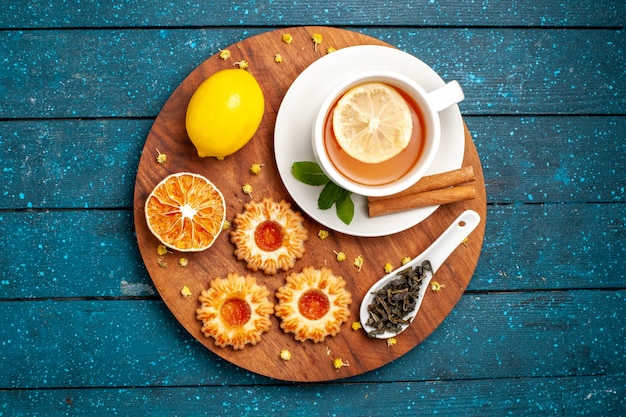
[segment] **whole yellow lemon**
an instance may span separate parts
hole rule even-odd
[[[197,89],[192,96],[187,108],[186,119],[186,130],[200,157],[212,157],[223,158],[239,150],[253,137],[259,126],[263,117],[265,104],[263,92],[254,76],[244,69],[225,69],[217,72],[206,79]]]

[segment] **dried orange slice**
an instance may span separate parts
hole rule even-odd
[[[383,83],[371,82],[356,86],[347,91],[338,101],[333,114],[333,131],[339,145],[347,154],[361,162],[373,164],[383,162],[397,155],[408,146],[413,130],[413,120],[409,105],[399,92],[391,86]]]
[[[148,196],[145,206],[145,214],[149,230],[155,235],[159,241],[169,248],[183,252],[194,252],[208,249],[214,242],[222,229],[225,220],[226,210],[224,198],[219,189],[210,181],[201,175],[187,172],[182,172],[170,175],[161,181]]]

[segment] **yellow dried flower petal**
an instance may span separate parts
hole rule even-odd
[[[252,185],[248,183],[247,183],[243,185],[242,190],[246,195],[251,195],[253,190]]]
[[[293,38],[291,34],[287,33],[285,33],[284,35],[283,33],[282,39],[284,43],[289,44],[293,41]]]
[[[350,366],[348,362],[347,361],[345,362],[340,358],[336,358],[333,362],[333,367],[338,370],[343,367],[346,366]]]
[[[231,222],[227,220],[226,219],[222,227],[222,230],[226,230],[230,228],[231,224]]]
[[[281,63],[283,60],[282,55],[278,53],[274,55],[274,61],[277,63]]]
[[[431,291],[436,292],[440,291],[441,289],[445,287],[445,285],[441,284],[436,281],[431,281],[430,288],[431,286]]]
[[[397,339],[394,337],[390,337],[392,338],[387,339],[387,344],[389,347],[393,346],[397,344]]]
[[[236,62],[232,65],[235,65],[239,67],[241,69],[245,70],[249,68],[249,64],[248,61],[244,60],[242,60],[237,62]]]
[[[327,54],[329,54],[336,51],[336,48],[335,48],[331,46],[332,47],[327,48]]]
[[[354,259],[354,264],[358,269],[359,273],[360,272],[363,265],[364,260],[362,256],[363,255],[359,255],[358,257]]]
[[[393,267],[391,263],[387,262],[384,266],[384,269],[385,273],[390,273],[393,269]]]
[[[252,164],[250,168],[250,172],[254,175],[259,175],[264,165],[262,164],[254,163],[256,164]]]
[[[324,229],[320,230],[319,230],[317,235],[318,235],[319,238],[323,240],[324,239],[325,239],[329,236],[329,232],[326,230],[322,230]]]
[[[167,262],[166,262],[161,258],[160,257],[157,261],[159,266],[162,268],[167,268],[168,266]]]
[[[181,258],[180,258],[178,262],[181,267],[185,267],[187,266],[189,262],[187,258],[183,257]]]
[[[362,328],[362,326],[360,322],[356,321],[354,322],[353,322],[351,326],[353,330],[358,330]]]
[[[406,256],[402,258],[401,263],[403,265],[404,265],[411,261],[411,258],[407,256]]]
[[[157,246],[157,254],[160,256],[162,256],[168,253],[168,250],[166,246],[161,244]]]
[[[280,358],[285,361],[287,361],[291,359],[292,355],[290,351],[285,349],[280,351]]]
[[[186,298],[191,296],[192,294],[191,290],[185,284],[181,290],[181,295]]]
[[[314,33],[311,38],[315,46],[315,50],[317,50],[317,45],[321,44],[323,39],[321,34],[319,33]]]
[[[226,60],[226,59],[230,58],[231,54],[229,50],[227,49],[223,49],[225,50],[220,50],[219,56],[222,60]]]
[[[165,163],[167,159],[167,155],[163,153],[162,153],[157,149],[156,148],[157,154],[157,155],[156,159],[157,163],[161,164]]]
[[[342,251],[336,252],[338,251],[333,251],[336,255],[336,260],[339,262],[345,261],[347,258],[346,254]]]

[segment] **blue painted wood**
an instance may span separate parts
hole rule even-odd
[[[15,417],[31,416],[36,409],[38,416],[101,415],[147,415],[157,417],[177,415],[190,417],[203,416],[259,416],[263,415],[303,417],[324,416],[377,416],[388,415],[391,409],[394,416],[411,417],[429,412],[442,416],[456,417],[460,416],[511,415],[552,417],[556,415],[622,415],[626,408],[626,378],[622,376],[585,377],[528,379],[504,379],[442,382],[438,381],[401,381],[384,384],[348,384],[256,386],[225,386],[73,389],[0,391],[0,411]]]
[[[485,237],[479,263],[468,289],[473,292],[496,291],[546,291],[566,289],[607,289],[624,287],[626,272],[626,212],[622,204],[560,204],[538,205],[496,205],[488,207]],[[134,297],[155,296],[156,292],[141,260],[134,235],[132,213],[127,210],[63,211],[45,212],[0,212],[0,240],[2,244],[0,276],[0,300],[93,297]]]
[[[199,2],[175,0],[159,4],[127,0],[109,6],[101,2],[10,2],[0,9],[0,185],[0,407],[0,415],[64,415],[380,415],[392,410],[397,415],[625,415],[624,299],[626,288],[626,211],[624,207],[625,40],[623,30],[626,8],[621,0],[562,2],[496,0],[487,2],[442,1],[416,2],[398,0],[334,5],[300,2]],[[423,59],[446,79],[459,79],[468,98],[460,105],[483,163],[489,204],[484,246],[474,278],[456,309],[424,343],[387,367],[348,380],[318,385],[293,385],[253,375],[222,360],[203,348],[179,326],[155,293],[137,251],[132,228],[132,190],[138,158],[150,125],[169,95],[194,67],[223,47],[257,33],[300,24],[337,25],[377,37]]]
[[[497,203],[545,203],[624,202],[626,198],[626,176],[623,169],[626,165],[626,142],[623,135],[626,130],[626,120],[623,116],[611,117],[590,117],[589,116],[541,117],[534,116],[514,117],[465,117],[466,122],[471,132],[479,154],[485,175],[488,202]]]
[[[544,203],[625,202],[626,177],[622,172],[626,162],[626,141],[622,140],[626,127],[626,120],[623,116],[589,117],[514,116],[510,117],[485,116],[467,116],[465,120],[476,144],[483,167],[489,203]],[[132,206],[134,184],[140,153],[153,120],[116,119],[77,120],[0,121],[0,209],[109,208],[127,208]]]
[[[3,118],[155,117],[165,101],[190,71],[219,50],[247,37],[267,30],[257,28],[247,29],[207,29],[6,31],[0,32],[0,58],[4,63],[0,68],[0,113]],[[618,30],[580,30],[474,29],[354,28],[360,32],[378,38],[418,57],[430,65],[446,80],[457,79],[463,85],[467,98],[460,106],[464,115],[500,114],[622,114],[626,112],[626,95],[623,90],[626,79],[623,67],[626,57],[625,37]]]
[[[7,1],[0,16],[0,28],[96,27],[197,26],[243,26],[324,25],[341,26],[345,25],[452,26],[529,26],[552,27],[593,26],[616,26],[624,23],[624,5],[620,0],[543,2],[537,0],[520,3],[513,0],[499,0],[486,2],[446,1],[415,2],[408,0],[389,0],[377,2],[350,2],[332,6],[325,2],[279,1],[262,2],[248,0],[236,2],[204,2],[189,0],[179,0],[152,4],[137,0],[128,0],[116,3],[51,1],[46,3],[33,2],[26,7],[18,0]]]
[[[53,300],[25,301],[0,303],[0,316],[13,318],[0,328],[0,338],[3,342],[3,359],[0,363],[0,388],[52,388],[223,385],[261,385],[283,383],[246,372],[224,361],[203,347],[182,329],[160,300]],[[626,371],[626,353],[623,348],[623,318],[626,313],[626,289],[601,291],[581,290],[543,292],[500,292],[464,295],[455,309],[429,338],[401,358],[375,371],[337,382],[344,383],[388,383],[396,381],[471,380],[518,378],[541,378],[613,375],[622,377]],[[254,360],[254,347],[240,352]],[[331,360],[318,366],[333,366]]]
[[[153,120],[121,119],[74,120],[45,120],[0,122],[0,209],[88,208],[132,207],[133,191],[139,158],[147,135]]]

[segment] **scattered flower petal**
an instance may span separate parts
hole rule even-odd
[[[247,183],[243,185],[242,190],[245,193],[243,194],[249,195],[251,196],[253,189],[251,184]]]
[[[227,49],[223,49],[225,50],[220,50],[219,57],[223,60],[225,60],[231,57],[231,54],[229,50]]]
[[[354,321],[351,326],[354,331],[361,329],[362,327],[361,323],[357,321]]]
[[[364,260],[362,256],[363,255],[359,255],[358,257],[354,259],[354,264],[358,269],[359,273],[360,272],[363,265]]]
[[[333,367],[338,370],[343,367],[345,367],[350,366],[348,362],[346,360],[345,362],[340,358],[336,358],[333,362]]]
[[[338,251],[333,251],[336,255],[336,260],[339,262],[345,261],[347,258],[346,254],[345,253],[341,251],[337,252]]]
[[[282,63],[283,59],[281,54],[280,53],[276,53],[274,57],[274,61],[277,63]]]
[[[320,230],[319,230],[317,235],[318,235],[319,238],[323,240],[324,239],[325,239],[329,236],[329,232],[326,230],[322,230],[324,229]]]
[[[285,33],[284,35],[283,33],[282,39],[284,43],[289,44],[293,41],[293,38],[291,34],[287,33]]]
[[[189,262],[187,258],[183,257],[181,257],[178,262],[181,267],[185,267],[187,266]]]
[[[167,159],[167,155],[163,153],[162,153],[157,149],[156,148],[157,154],[157,155],[156,159],[157,163],[161,164],[165,163]]]
[[[157,254],[160,256],[162,256],[168,253],[168,250],[166,246],[162,244],[159,244],[157,248]]]
[[[262,164],[254,163],[256,164],[252,164],[250,168],[250,172],[254,175],[259,175],[264,165]]]
[[[285,361],[287,361],[291,359],[292,355],[290,351],[285,349],[282,349],[280,353],[280,358]]]
[[[397,344],[397,339],[394,337],[392,337],[387,339],[387,343],[388,347],[389,347],[393,346]]]
[[[391,263],[387,262],[384,266],[384,269],[385,273],[390,273],[393,269],[393,267]]]
[[[249,64],[248,61],[244,60],[240,60],[242,61],[235,62],[233,65],[237,66],[241,69],[245,70],[249,68]]]
[[[181,295],[186,298],[191,296],[192,294],[191,290],[185,284],[181,290]]]
[[[431,291],[436,292],[440,291],[441,289],[445,287],[445,285],[441,284],[436,281],[431,281],[430,288],[431,286]]]
[[[315,50],[317,50],[317,46],[322,43],[322,41],[323,39],[321,34],[319,33],[314,33],[311,38],[315,46]]]

